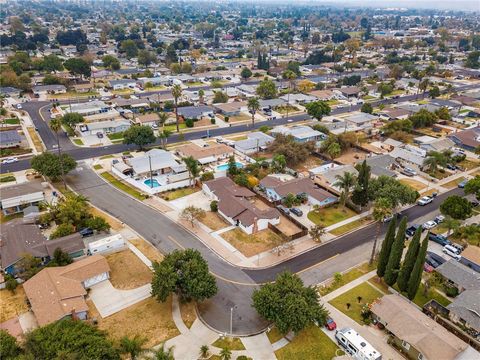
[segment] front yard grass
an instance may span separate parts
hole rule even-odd
[[[480,162],[473,160],[466,159],[462,161],[456,164],[467,170],[472,170],[472,169],[480,167]]]
[[[147,197],[141,193],[127,184],[126,184],[114,177],[111,173],[107,172],[102,172],[104,173],[99,174],[109,183],[120,190],[123,191],[139,200],[143,200]]]
[[[316,224],[320,224],[325,227],[329,226],[349,218],[356,215],[354,211],[346,207],[339,204],[335,204],[335,205],[324,208],[319,209],[310,211],[307,216],[309,220]]]
[[[220,348],[227,348],[231,350],[245,350],[245,348],[243,344],[239,338],[224,337],[220,337],[211,345]]]
[[[445,170],[441,171],[442,170],[438,169],[434,172],[428,172],[428,176],[429,175],[439,180],[441,180],[453,174],[448,171]]]
[[[278,360],[289,360],[293,359],[312,360],[329,360],[343,353],[337,346],[318,326],[313,325],[299,332],[292,341],[287,345],[275,352],[275,354]]]
[[[195,302],[191,301],[187,303],[183,303],[179,300],[181,316],[184,323],[187,327],[187,328],[191,328],[192,325],[197,318],[197,316],[195,308]]]
[[[284,242],[283,238],[278,235],[269,229],[263,230],[251,235],[247,234],[238,228],[234,229],[221,234],[222,237],[247,257],[250,257],[262,252],[267,251],[278,246]]]
[[[18,118],[6,118],[8,119],[4,119],[3,122],[5,124],[11,125],[15,125],[20,124],[20,119]]]
[[[267,336],[271,344],[273,344],[280,340],[284,337],[274,325],[267,333]]]
[[[369,304],[376,300],[384,295],[375,289],[368,283],[364,282],[348,291],[333,299],[329,303],[340,311],[354,320],[361,325],[363,323],[361,315],[362,308],[365,304]],[[358,301],[358,297],[361,297],[360,301]]]
[[[347,284],[353,281],[376,268],[376,264],[374,263],[370,265],[366,262],[342,274],[340,280],[331,282],[328,286],[324,287],[318,287],[318,291],[321,296],[323,296],[334,291]]]
[[[36,151],[41,152],[43,151],[43,145],[34,127],[27,127],[27,130],[33,143],[36,150]]]
[[[404,178],[403,178],[399,180],[399,182],[410,187],[415,190],[418,191],[422,190],[428,186],[425,184],[416,180]]]
[[[119,252],[107,255],[106,259],[110,267],[110,281],[115,288],[125,290],[132,289],[151,283],[153,273],[133,252],[127,249]]]
[[[367,216],[344,225],[329,231],[332,235],[339,236],[351,231],[357,228],[368,224],[373,222],[372,218],[371,218]]]
[[[211,230],[216,231],[226,227],[230,225],[223,219],[221,217],[218,213],[209,211],[207,211],[206,213],[205,211],[205,216],[200,220],[203,224],[210,228]]]
[[[13,293],[7,289],[0,290],[0,323],[1,323],[12,318],[28,311],[28,308],[26,300],[26,296],[22,285],[18,285]]]
[[[443,187],[448,189],[452,189],[457,187],[459,183],[460,183],[466,179],[464,177],[460,177],[460,178],[455,179],[441,185]]]
[[[452,302],[432,288],[425,293],[425,288],[423,282],[419,287],[419,288],[413,300],[416,305],[422,308],[427,302],[431,300],[435,300],[442,305],[446,307]],[[392,287],[396,290],[399,291],[397,283]]]
[[[164,192],[158,195],[162,198],[167,201],[171,201],[200,191],[201,190],[197,187],[186,187],[188,188],[183,188]]]
[[[85,144],[83,143],[82,139],[76,138],[72,140],[74,141],[73,142],[77,145],[81,146]]]
[[[96,318],[98,322],[98,328],[105,331],[112,339],[117,341],[126,336],[131,337],[138,336],[148,339],[144,346],[151,347],[180,334],[172,318],[172,302],[170,297],[164,302],[159,302],[151,297],[129,307],[106,318],[101,318],[92,301],[87,301],[89,308],[89,318]]]
[[[129,242],[134,245],[137,249],[151,261],[153,262],[155,261],[159,262],[163,260],[163,256],[158,249],[146,241],[140,238],[135,238],[137,239],[130,239]]]
[[[117,133],[113,133],[107,134],[107,136],[110,140],[114,141],[115,140],[122,140],[123,138],[123,132],[119,132]]]
[[[100,170],[103,169],[102,165],[98,164],[96,164],[92,167],[96,170]]]

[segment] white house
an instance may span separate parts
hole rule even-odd
[[[23,212],[23,209],[31,205],[36,205],[45,200],[44,187],[39,181],[32,181],[16,185],[6,187],[1,189],[0,207],[4,215],[13,214]]]
[[[244,154],[249,155],[266,149],[270,143],[272,143],[274,139],[273,137],[262,132],[247,133],[247,139],[235,141],[234,145],[235,149],[243,153]]]
[[[76,129],[78,133],[82,136],[95,135],[99,133],[106,134],[115,133],[119,133],[129,129],[131,125],[130,121],[126,120],[108,120],[106,121],[101,121],[90,123],[81,123],[76,125]]]

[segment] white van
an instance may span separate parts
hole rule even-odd
[[[445,245],[442,250],[443,252],[444,253],[452,257],[456,260],[458,261],[461,260],[460,252],[459,249],[458,249],[451,245]]]

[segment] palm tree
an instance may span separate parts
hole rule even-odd
[[[289,86],[287,98],[287,111],[286,116],[288,119],[289,108],[290,104],[289,103],[290,92],[291,92],[294,81],[297,77],[297,74],[294,72],[290,70],[286,70],[282,75],[283,79],[287,80]]]
[[[425,94],[428,88],[430,83],[428,78],[427,78],[423,80],[419,83],[419,90],[421,90],[423,94],[423,99],[425,96]]]
[[[175,360],[173,353],[173,347],[171,347],[167,349],[165,349],[165,345],[166,344],[162,343],[159,348],[155,353],[155,360]]]
[[[205,93],[203,89],[200,89],[198,93],[199,97],[199,100],[200,104],[203,104],[204,100]]]
[[[198,161],[191,156],[184,158],[183,159],[189,173],[189,177],[190,181],[192,184],[192,187],[195,185],[195,181],[192,183],[192,179],[194,180],[200,173],[200,169],[198,166]]]
[[[433,173],[437,171],[439,165],[442,166],[446,166],[452,153],[447,150],[446,152],[442,153],[436,151],[432,151],[427,154],[428,155],[423,164],[424,166],[428,167],[429,171]]]
[[[120,341],[120,352],[124,354],[129,354],[131,359],[134,360],[142,353],[147,350],[143,348],[143,346],[147,340],[137,335],[135,337],[131,338],[127,337],[129,336],[124,336]]]
[[[202,359],[207,359],[210,355],[209,349],[208,345],[202,345],[200,348],[200,355]]]
[[[169,137],[170,137],[172,133],[173,132],[167,129],[163,129],[159,134],[158,137],[161,141],[162,147],[164,149],[166,149],[168,138]]]
[[[446,227],[448,231],[447,234],[448,237],[450,235],[452,230],[455,230],[460,226],[460,222],[457,220],[449,216],[448,216],[444,219],[443,223],[444,227]]]
[[[179,131],[179,126],[178,107],[178,99],[181,97],[182,93],[182,89],[180,85],[176,84],[177,85],[173,85],[172,90],[172,95],[174,98],[175,107],[176,125],[176,129],[178,133]]]
[[[230,360],[232,356],[232,352],[231,351],[228,347],[223,347],[220,353],[220,356],[221,360]]]
[[[392,206],[389,200],[385,198],[378,198],[374,204],[372,215],[374,219],[377,223],[376,233],[372,249],[371,256],[369,262],[370,266],[373,262],[375,257],[378,238],[382,221],[387,217],[392,215]]]
[[[168,114],[165,112],[157,112],[158,120],[156,123],[158,127],[164,127],[166,122],[168,119]]]
[[[255,114],[260,108],[260,104],[258,98],[250,98],[248,101],[247,105],[248,109],[252,115],[252,125],[254,125],[255,121]]]
[[[64,186],[65,189],[67,189],[65,178],[64,168],[63,163],[63,158],[61,153],[61,149],[59,141],[59,132],[62,128],[62,119],[57,117],[58,118],[51,119],[49,123],[50,129],[54,132],[56,136],[57,146],[58,155],[60,160],[60,165],[61,169],[62,179]]]
[[[350,195],[350,192],[356,181],[356,177],[353,173],[347,172],[346,172],[342,175],[336,175],[336,177],[337,181],[332,185],[340,187],[342,190],[342,198],[341,196],[342,205],[346,205],[345,204]]]

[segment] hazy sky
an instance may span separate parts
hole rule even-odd
[[[360,6],[379,7],[397,7],[420,8],[447,9],[461,10],[476,11],[480,11],[480,0],[340,0],[336,1],[322,0],[314,0],[314,2],[322,3],[337,4],[344,4]]]

